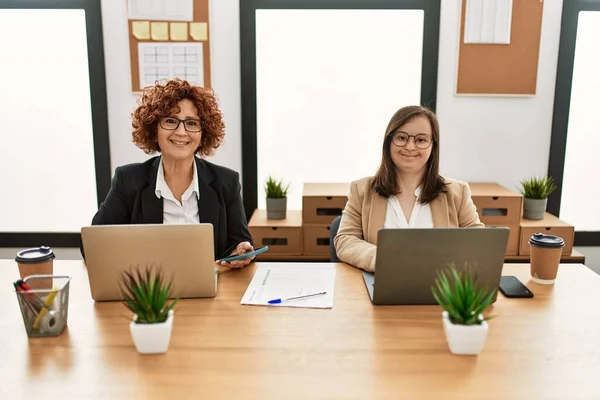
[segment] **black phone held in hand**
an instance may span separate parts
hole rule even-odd
[[[501,276],[500,282],[499,289],[505,297],[510,298],[532,298],[534,295],[529,289],[514,276]]]
[[[268,246],[262,246],[264,247],[256,248],[254,251],[238,255],[234,255],[222,258],[222,259],[215,261],[219,263],[224,261],[228,262],[250,258],[250,257],[255,256],[264,252],[268,250]]]

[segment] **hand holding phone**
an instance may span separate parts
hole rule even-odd
[[[268,250],[268,246],[264,246],[254,250],[254,251],[242,254],[229,256],[218,260],[216,261],[217,263],[226,262],[230,262],[232,261],[246,259],[255,256],[264,252]]]
[[[499,289],[505,297],[510,298],[531,298],[535,295],[531,291],[514,276],[501,276],[500,282]]]

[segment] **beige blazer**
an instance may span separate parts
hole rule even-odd
[[[383,227],[387,210],[387,199],[374,192],[371,188],[372,176],[351,183],[348,201],[344,210],[337,235],[334,240],[335,249],[339,259],[344,262],[373,273],[375,269],[377,237],[378,231]],[[446,184],[446,192],[441,194],[434,200],[430,204],[434,228],[453,227],[483,227],[472,199],[470,188],[466,182],[445,178]]]

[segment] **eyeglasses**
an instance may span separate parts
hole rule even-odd
[[[392,142],[395,146],[399,147],[403,147],[407,145],[411,137],[414,139],[415,146],[420,149],[426,149],[430,147],[433,141],[433,139],[430,135],[424,134],[410,135],[404,132],[399,132],[395,133],[391,133],[392,138]]]
[[[172,117],[165,117],[160,120],[160,125],[163,129],[170,130],[177,130],[180,123],[183,123],[184,129],[188,132],[201,132],[203,125],[202,121],[198,119],[192,119],[182,120]]]

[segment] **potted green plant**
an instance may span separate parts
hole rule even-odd
[[[143,270],[137,266],[122,273],[120,282],[124,305],[135,315],[129,325],[131,335],[137,351],[142,354],[150,354],[165,353],[169,347],[174,315],[174,307],[179,299],[170,300],[172,288],[172,281],[165,282],[160,266],[155,271],[152,266],[148,266]]]
[[[544,177],[538,178],[534,177],[521,181],[521,185],[520,190],[524,197],[524,218],[534,220],[543,220],[547,206],[547,199],[552,192],[557,188],[552,177]]]
[[[289,184],[284,187],[283,180],[277,181],[270,175],[265,185],[267,208],[267,219],[286,219],[287,199],[287,193],[289,189]]]
[[[480,353],[486,341],[488,329],[487,321],[491,317],[483,317],[483,311],[494,302],[497,290],[488,289],[477,284],[475,275],[465,262],[465,268],[459,272],[454,264],[449,264],[449,271],[439,271],[432,290],[433,296],[443,309],[442,318],[447,342],[451,353],[459,355],[476,355]]]

